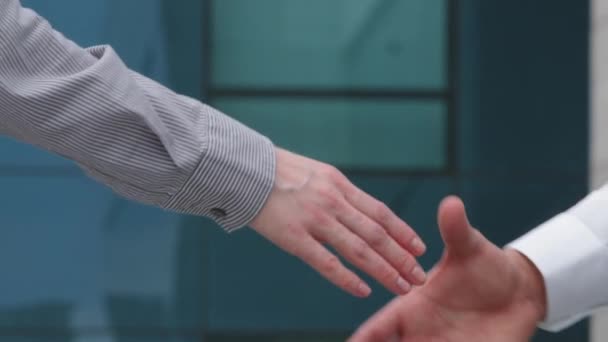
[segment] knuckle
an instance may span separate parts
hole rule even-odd
[[[290,254],[299,257],[305,257],[308,249],[309,245],[306,240],[307,234],[306,230],[298,226],[296,227],[288,227],[286,231],[285,237],[282,241],[282,245],[285,250]]]
[[[350,184],[350,183],[344,174],[340,171],[336,169],[331,173],[331,174],[329,179],[335,183],[333,184],[335,184],[341,187],[345,187]]]
[[[322,175],[331,183],[341,188],[348,188],[347,186],[349,183],[348,179],[344,175],[340,170],[333,166],[329,165],[327,165],[322,172]]]
[[[349,218],[348,222],[352,222],[353,225],[358,228],[360,227],[362,228],[368,225],[368,218],[362,214],[358,212],[353,212]]]
[[[331,165],[325,165],[322,170],[322,174],[329,179],[332,180],[338,177],[341,173],[335,166]]]
[[[360,282],[356,277],[347,277],[347,278],[343,280],[343,284],[342,285],[345,289],[349,289],[352,291],[357,291],[359,286]]]
[[[319,207],[311,207],[307,210],[310,222],[309,220],[309,225],[313,227],[320,226],[324,227],[330,224],[330,218],[326,213],[326,211]]]
[[[397,280],[399,276],[395,270],[387,266],[382,268],[384,269],[380,271],[380,277],[379,279],[385,283],[388,284],[392,285]]]
[[[364,197],[365,193],[360,189],[355,186],[349,186],[345,188],[344,193],[349,202],[353,203],[357,203],[364,202]]]
[[[336,256],[332,255],[331,255],[324,260],[321,265],[321,270],[324,274],[331,275],[335,275],[339,270],[341,266],[341,264],[339,260]]]
[[[302,226],[298,225],[291,225],[286,228],[285,233],[286,238],[287,242],[289,242],[295,245],[297,245],[306,237],[307,233],[307,232]]]
[[[331,210],[335,210],[341,207],[342,201],[338,193],[332,189],[328,187],[325,187],[321,189],[320,188],[319,193],[322,199],[323,204],[327,209]]]
[[[317,210],[316,213],[313,218],[313,223],[317,226],[323,227],[327,227],[332,224],[331,223],[331,219],[325,212],[321,210]]]
[[[416,262],[415,260],[411,255],[404,253],[405,254],[401,256],[397,262],[396,266],[401,270],[408,272],[412,270]]]
[[[375,213],[376,213],[376,217],[380,222],[385,223],[389,221],[391,217],[392,212],[391,211],[386,204],[382,203],[378,203],[376,206]]]
[[[380,248],[384,246],[385,246],[388,241],[388,235],[387,233],[381,226],[377,225],[373,225],[369,234],[369,244],[375,248]]]
[[[327,208],[332,211],[335,211],[340,208],[342,203],[338,196],[334,195],[331,195],[325,198]]]
[[[364,241],[358,240],[357,241],[353,243],[352,248],[351,246],[354,259],[360,261],[366,260],[369,256],[370,252],[370,248]]]

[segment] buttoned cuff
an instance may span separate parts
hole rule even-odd
[[[604,295],[606,285],[600,282],[599,275],[605,274],[606,268],[607,252],[606,248],[593,232],[574,215],[567,213],[562,213],[507,246],[516,249],[530,259],[536,266],[544,277],[547,294],[547,314],[544,321],[539,325],[542,329],[555,332],[566,328],[582,319],[599,306]]]
[[[270,140],[233,119],[205,105],[201,105],[201,110],[208,112],[202,116],[208,118],[206,132],[208,133],[203,155],[200,163],[178,193],[171,197],[164,207],[168,209],[184,213],[210,217],[228,231],[233,231],[250,223],[257,215],[264,205],[273,187],[275,172],[275,148]]]

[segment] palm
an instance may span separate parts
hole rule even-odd
[[[527,317],[515,317],[521,313],[516,301],[518,282],[516,273],[506,256],[492,258],[483,254],[504,254],[501,250],[493,246],[483,246],[479,251],[464,258],[446,256],[437,267],[426,286],[419,288],[409,295],[396,299],[394,303],[401,325],[401,336],[407,337],[407,341],[431,341],[435,339],[439,341],[500,341],[501,335],[505,337],[505,341],[517,341],[512,334],[507,335],[507,332],[518,331],[518,340],[525,340],[534,329],[534,321]]]
[[[505,252],[489,242],[478,232],[470,228],[463,209],[452,203],[452,208],[446,208],[439,218],[442,235],[446,243],[446,250],[442,259],[432,272],[427,284],[415,290],[407,296],[397,298],[363,326],[352,341],[391,341],[401,339],[408,342],[427,341],[524,341],[534,333],[536,312],[532,310],[525,300],[524,282],[520,274],[520,267],[513,251]]]

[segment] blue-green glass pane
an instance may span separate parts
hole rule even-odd
[[[333,334],[329,333],[325,334],[321,333],[316,334],[312,333],[302,334],[287,334],[275,333],[277,334],[263,335],[237,335],[239,334],[216,336],[212,335],[207,337],[204,341],[209,342],[343,342],[348,338],[348,334]]]
[[[16,335],[10,334],[4,335],[0,335],[0,341],[21,342],[73,342],[77,341],[72,336],[63,334],[51,336],[42,334],[43,335],[34,333],[23,335]],[[92,340],[89,342],[98,342]],[[98,341],[101,342],[107,342],[105,341]],[[115,342],[110,340],[109,342]]]
[[[289,87],[365,88],[443,88],[445,84],[445,21],[445,0],[439,0],[271,0],[214,0],[213,5],[213,85],[217,87],[244,86]]]
[[[275,144],[311,157],[344,167],[364,168],[439,169],[445,166],[445,142],[446,112],[445,107],[441,102],[398,100],[299,99],[251,98],[227,97],[216,100],[214,104],[227,113],[271,138]]]
[[[55,154],[52,154],[45,150],[4,136],[0,136],[0,151],[2,151],[2,155],[0,158],[0,168],[5,167],[42,167],[40,168],[49,167],[55,169],[62,168],[60,169],[77,171],[73,163]]]
[[[209,242],[205,247],[208,254],[207,283],[207,326],[210,333],[225,336],[271,335],[281,332],[292,334],[300,332],[338,334],[349,333],[393,297],[379,285],[366,277],[373,289],[372,297],[364,300],[352,297],[328,282],[300,260],[286,254],[251,230],[244,229],[230,235],[217,231],[209,231]],[[355,184],[373,196],[386,203],[399,215],[415,228],[431,248],[420,261],[425,268],[429,268],[438,260],[442,245],[436,225],[436,212],[439,201],[454,190],[450,179],[423,179],[371,177],[350,177]]]
[[[0,268],[7,276],[0,286],[0,335],[16,330],[33,331],[40,330],[66,333],[109,332],[121,328],[159,331],[174,330],[178,333],[198,328],[202,318],[199,310],[205,305],[197,300],[204,289],[201,278],[203,260],[197,258],[195,252],[202,246],[195,231],[181,226],[181,217],[161,210],[116,198],[107,188],[81,177],[51,179],[27,177],[1,177],[0,188],[11,195],[0,198],[0,205],[3,209],[3,223],[0,235],[4,247],[0,251]]]
[[[200,300],[205,287],[201,285],[204,261],[199,259],[201,227],[182,227],[183,217],[116,197],[109,189],[87,178],[69,161],[38,148],[4,137],[0,141],[0,187],[5,195],[0,200],[3,217],[0,239],[2,243],[0,263],[5,279],[0,285],[0,341],[33,342],[43,341],[106,342],[141,341],[168,341],[184,341],[201,341],[204,304]],[[43,0],[24,0],[23,4],[43,15],[57,30],[83,47],[99,44],[110,44],[129,67],[184,93],[195,96],[200,94],[201,49],[201,0],[182,1],[178,7],[172,0],[93,0],[85,2],[77,0],[58,0],[51,3]]]
[[[114,334],[113,339],[104,340],[98,342],[210,342],[204,337],[204,333],[201,331],[176,334],[169,332],[163,332],[151,330],[145,331],[145,330],[135,334],[123,333]],[[90,340],[84,339],[82,340],[87,342]],[[74,342],[80,342],[79,340]]]

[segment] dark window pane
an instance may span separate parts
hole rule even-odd
[[[250,335],[241,335],[219,336],[212,335],[207,337],[204,341],[211,342],[344,342],[349,336],[346,334],[337,335],[339,334],[306,334],[306,336],[301,336],[304,334],[282,334],[278,333],[276,334],[266,335],[262,334]]]
[[[364,168],[430,169],[438,169],[445,166],[444,136],[446,121],[446,108],[441,102],[427,101],[395,100],[301,99],[249,98],[226,97],[215,100],[214,105],[253,128],[270,137],[276,145],[343,167]]]
[[[306,0],[214,0],[213,5],[213,87],[247,86],[282,87],[364,88],[444,88],[445,75],[445,0]]]

